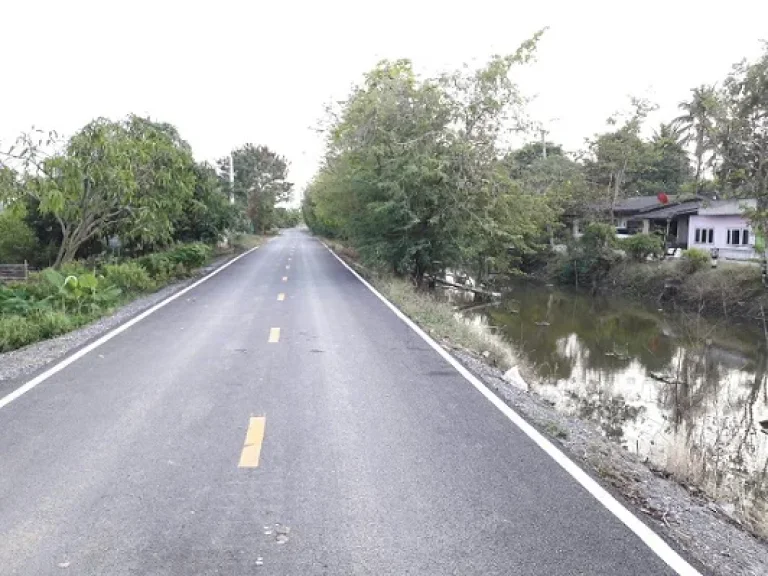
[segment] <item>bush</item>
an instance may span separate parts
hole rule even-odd
[[[567,255],[557,257],[553,266],[549,267],[550,272],[557,276],[560,282],[581,286],[590,286],[594,289],[602,282],[613,266],[620,262],[622,258],[616,249],[618,242],[614,228],[610,224],[592,223],[586,227],[584,235],[575,243],[568,247]]]
[[[9,263],[13,264],[22,263],[26,261],[34,260],[38,247],[38,242],[33,230],[22,220],[9,213],[2,213],[0,216],[0,263]]]
[[[0,315],[0,352],[7,352],[31,344],[40,340],[54,337],[70,331],[90,321],[93,317],[80,315],[70,315],[64,312],[49,310],[35,313],[29,316],[15,315]]]
[[[701,249],[691,248],[683,251],[681,265],[686,273],[693,273],[704,269],[710,266],[711,260],[709,253]]]
[[[173,276],[175,265],[168,253],[153,253],[138,259],[137,263],[145,269],[153,279],[159,282],[164,282]]]
[[[586,227],[582,236],[578,242],[588,251],[593,252],[599,252],[608,249],[615,248],[618,244],[618,240],[616,236],[616,230],[612,225],[603,223],[589,223]]]
[[[663,239],[656,235],[646,234],[637,234],[621,241],[620,246],[629,256],[633,260],[640,262],[646,261],[651,256],[660,256],[663,252]]]
[[[82,261],[73,261],[60,265],[59,271],[64,277],[71,276],[79,276],[87,274],[92,273],[94,269],[89,267]]]
[[[210,247],[201,243],[191,243],[193,244],[180,245],[169,253],[170,258],[174,263],[183,265],[186,270],[191,270],[203,266],[210,256],[212,251]]]
[[[107,283],[116,286],[126,293],[132,293],[148,291],[154,288],[155,285],[147,270],[143,266],[136,262],[127,262],[120,264],[105,265],[102,270]]]
[[[0,317],[0,353],[18,348],[40,339],[40,327],[30,319],[22,316],[14,315],[5,315]]]

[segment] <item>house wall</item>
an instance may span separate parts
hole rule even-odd
[[[719,249],[719,258],[743,260],[755,258],[756,254],[754,250],[755,236],[747,221],[741,216],[734,215],[710,216],[695,215],[690,217],[688,229],[688,247],[709,250],[713,248]],[[737,247],[727,244],[727,231],[733,228],[746,228],[750,229],[749,240],[749,246]],[[714,236],[712,244],[695,242],[695,232],[696,228],[713,229]]]

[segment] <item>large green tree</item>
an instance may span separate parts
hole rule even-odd
[[[242,206],[255,231],[264,232],[276,226],[275,206],[290,201],[293,184],[288,181],[288,162],[284,157],[264,146],[247,144],[232,153],[234,169],[234,187],[232,192],[237,203]],[[225,180],[229,178],[229,158],[219,160],[220,171]]]
[[[524,249],[539,240],[542,219],[551,216],[544,196],[528,193],[512,179],[508,169],[500,159],[504,156],[500,144],[508,129],[522,127],[523,100],[509,74],[514,67],[532,59],[538,34],[512,55],[495,57],[485,66],[473,71],[463,70],[430,79],[418,78],[408,60],[381,63],[366,75],[364,83],[355,88],[332,121],[328,135],[328,148],[323,168],[307,190],[304,203],[305,220],[311,227],[349,237],[366,257],[386,264],[397,273],[410,274],[419,283],[425,274],[447,267],[470,266],[479,277],[486,270],[507,261],[512,247]]]
[[[22,134],[14,148],[6,152],[5,156],[21,164],[24,176],[9,200],[17,201],[30,196],[40,213],[54,217],[61,231],[61,242],[55,262],[56,266],[72,260],[83,244],[112,232],[130,241],[152,243],[171,240],[174,219],[182,212],[185,200],[191,196],[195,180],[193,159],[189,147],[168,133],[167,125],[158,125],[145,118],[130,116],[125,120],[117,122],[101,118],[91,122],[62,144],[52,137],[46,142],[35,133]]]
[[[213,166],[203,163],[194,165],[195,182],[192,195],[185,199],[183,209],[173,223],[173,236],[174,240],[185,242],[198,241],[213,243],[219,241],[228,231],[233,229],[236,225],[238,208],[230,203],[227,189],[223,185]]]

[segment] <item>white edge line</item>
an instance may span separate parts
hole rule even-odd
[[[57,373],[136,324],[165,306],[208,280],[258,248],[257,246],[235,257],[198,280],[117,327],[58,363],[0,399],[0,409],[6,406]]]
[[[355,271],[328,246],[321,242],[335,258],[361,282],[398,317],[426,342],[525,434],[598,501],[626,526],[661,559],[680,576],[703,576],[693,567],[665,542],[662,538],[646,525],[596,481],[577,465],[567,456],[454,358],[415,323]]]

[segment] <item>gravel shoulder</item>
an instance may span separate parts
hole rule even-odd
[[[0,353],[0,396],[11,391],[25,378],[33,375],[49,364],[76,350],[184,288],[232,259],[237,254],[231,254],[217,259],[207,266],[200,269],[191,277],[168,285],[156,292],[140,297],[117,309],[112,313],[76,330],[52,339],[42,341],[11,352]]]
[[[523,380],[506,379],[502,371],[487,364],[482,357],[470,351],[442,343],[472,372],[498,394],[504,401],[550,437],[586,470],[610,486],[643,515],[643,519],[690,557],[704,566],[715,576],[765,576],[768,572],[768,544],[747,531],[720,506],[706,498],[693,487],[686,487],[650,468],[638,458],[603,436],[598,426],[593,423],[565,416],[536,395],[519,387]]]

